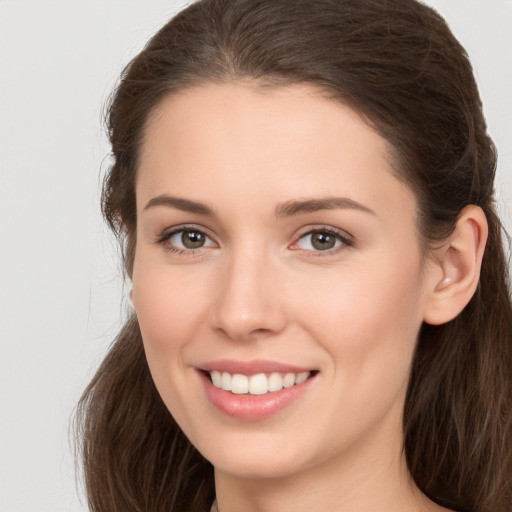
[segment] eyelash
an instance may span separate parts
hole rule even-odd
[[[320,226],[308,230],[299,235],[297,239],[291,246],[292,250],[302,250],[299,248],[292,248],[308,236],[316,234],[326,234],[334,237],[341,243],[333,248],[324,250],[312,250],[306,249],[303,251],[309,253],[308,256],[315,257],[319,257],[334,254],[345,248],[354,246],[354,242],[351,236],[346,233],[327,226]],[[206,234],[204,230],[192,225],[182,225],[169,232],[165,231],[158,236],[156,243],[161,244],[165,251],[182,256],[190,256],[188,257],[198,256],[202,254],[206,246],[202,246],[196,249],[185,249],[173,246],[169,242],[172,237],[180,233],[187,231],[192,231],[204,235],[208,240],[212,241],[211,237]]]
[[[292,245],[293,246],[298,244],[300,240],[302,240],[309,236],[316,234],[326,234],[334,237],[341,243],[333,248],[324,250],[303,250],[309,253],[308,256],[315,257],[321,257],[335,254],[344,249],[354,246],[354,241],[352,237],[343,231],[326,226],[320,226],[308,230],[302,233]],[[301,249],[293,249],[297,251]]]
[[[195,249],[179,248],[170,244],[170,239],[177,234],[189,231],[204,235],[209,241],[213,240],[205,232],[204,230],[192,225],[182,225],[170,231],[164,231],[157,237],[156,243],[161,244],[165,251],[182,256],[187,256],[191,257],[200,255],[205,246]]]

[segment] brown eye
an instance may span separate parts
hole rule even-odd
[[[189,228],[181,229],[175,231],[169,235],[163,237],[161,241],[171,248],[178,250],[193,250],[200,249],[204,247],[214,247],[215,243],[203,232],[197,229]]]
[[[315,230],[311,230],[300,237],[296,244],[296,248],[313,252],[324,252],[339,248],[343,246],[352,246],[353,244],[350,238],[340,233],[327,229],[319,229]]]
[[[311,234],[311,245],[317,250],[327,250],[331,249],[335,247],[337,241],[335,236],[331,234],[323,232],[316,232]]]
[[[204,246],[206,237],[203,233],[197,231],[189,230],[184,230],[181,235],[181,241],[184,247],[188,249],[195,249]]]

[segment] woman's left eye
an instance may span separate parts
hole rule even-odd
[[[351,240],[337,232],[324,229],[319,229],[317,230],[312,230],[302,235],[294,245],[297,248],[303,250],[321,252],[325,252],[330,251],[342,246],[348,246],[352,245]]]

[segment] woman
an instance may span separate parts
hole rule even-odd
[[[374,510],[507,512],[512,506],[512,312],[500,226],[494,209],[493,188],[496,154],[486,128],[468,57],[436,12],[414,0],[205,0],[191,5],[162,28],[126,69],[110,106],[108,123],[114,161],[104,185],[103,214],[124,245],[125,269],[132,282],[133,317],[127,322],[80,403],[82,452],[90,508],[99,511],[209,511],[239,511]]]

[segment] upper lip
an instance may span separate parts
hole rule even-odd
[[[204,363],[197,367],[201,370],[209,372],[214,371],[225,372],[233,374],[237,373],[245,375],[252,375],[262,373],[271,373],[275,372],[284,373],[301,373],[307,371],[313,371],[313,369],[311,368],[288,364],[269,360],[263,360],[241,361],[224,359]]]

